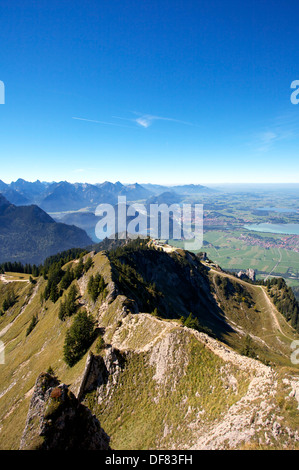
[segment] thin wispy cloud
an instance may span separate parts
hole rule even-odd
[[[158,115],[143,114],[134,112],[134,114],[138,116],[134,118],[126,118],[118,116],[112,116],[112,119],[122,120],[131,122],[131,123],[135,124],[135,127],[131,126],[127,126],[116,122],[111,122],[95,120],[79,117],[72,117],[72,119],[77,120],[94,123],[112,126],[129,128],[132,129],[138,127],[147,128],[151,126],[155,121],[165,121],[177,123],[189,126],[193,126],[193,124],[185,121],[167,117],[157,116]]]
[[[89,122],[106,125],[120,127],[130,128],[132,129],[133,127],[110,122],[95,120],[85,118],[77,117],[72,117],[72,119],[77,120]]]
[[[151,125],[153,120],[152,118],[145,117],[143,118],[141,117],[136,119],[136,123],[145,128],[147,128]]]
[[[153,115],[147,114],[142,114],[134,112],[134,114],[138,115],[138,117],[136,118],[125,118],[117,116],[113,116],[114,118],[128,121],[133,122],[140,126],[144,128],[148,128],[149,127],[156,121],[166,121],[178,123],[190,126],[193,126],[193,124],[185,121],[172,118]]]
[[[264,131],[266,132],[262,132],[258,137],[260,145],[259,146],[257,150],[260,152],[266,152],[270,150],[273,145],[277,140],[278,139],[278,135],[274,132],[270,131]]]
[[[298,126],[299,122],[297,116],[289,115],[281,116],[276,118],[269,124],[268,128],[264,130],[257,134],[254,138],[254,146],[257,151],[262,153],[267,152],[275,148],[275,145],[281,141],[286,140],[294,139],[299,137]]]

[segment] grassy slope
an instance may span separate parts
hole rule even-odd
[[[195,437],[198,426],[208,429],[216,422],[246,393],[250,376],[250,370],[245,372],[222,360],[197,341],[188,333],[181,334],[181,329],[175,321],[161,321],[148,315],[136,315],[124,318],[112,338],[112,345],[124,351],[131,351],[118,380],[119,385],[109,399],[98,404],[94,392],[87,397],[87,401],[99,418],[112,439],[111,446],[116,449],[141,449],[156,448],[161,449],[190,447]],[[259,312],[250,308],[240,311],[240,305],[231,307],[231,300],[223,306],[226,319],[234,322],[243,328],[244,335],[240,337],[235,330],[226,336],[227,343],[235,347],[240,347],[245,334],[251,333],[253,338],[260,337],[261,341],[257,342],[266,359],[278,364],[290,366],[289,347],[291,339],[296,337],[293,331],[271,303],[260,286],[254,286],[233,277],[231,279],[241,285],[251,294],[253,302],[260,304]],[[173,364],[167,364],[167,374],[162,384],[155,381],[155,368],[151,359],[150,352],[156,341],[163,341],[168,333],[173,335],[171,343],[175,345],[171,353],[175,359]],[[277,413],[285,413],[289,423],[289,416],[285,408],[289,407],[296,418],[291,417],[290,422],[295,428],[298,424],[298,414],[296,410],[296,401],[291,404],[281,399],[281,408],[276,409]],[[111,321],[105,313],[101,318],[101,324],[109,325]],[[229,381],[232,377],[237,380],[236,390]],[[291,366],[289,372],[296,375],[296,369]],[[169,357],[169,351],[164,351],[165,357]],[[217,273],[210,271],[211,278]],[[185,356],[179,356],[183,349]],[[265,355],[265,342],[268,350]],[[111,334],[106,340],[110,342]],[[274,399],[273,407],[277,406]],[[118,323],[122,317],[117,317]]]
[[[176,329],[172,339],[175,346],[172,352],[175,357],[172,367],[168,363],[167,379],[159,382],[154,379],[155,371],[155,365],[150,363],[150,354],[146,352],[132,353],[128,356],[126,364],[119,377],[119,385],[109,401],[93,408],[99,417],[103,426],[112,437],[111,446],[116,449],[170,449],[174,444],[176,448],[188,448],[194,441],[194,428],[200,419],[202,426],[206,426],[212,421],[219,418],[245,393],[248,383],[247,374],[241,372],[231,365],[229,373],[234,375],[239,384],[236,391],[226,385],[222,368],[226,365],[223,361],[208,350],[189,333],[184,334]]]
[[[148,316],[149,327],[140,329],[136,328],[134,335],[121,315],[124,298],[119,296],[111,303],[101,307],[101,300],[94,306],[85,291],[89,275],[98,271],[104,276],[106,283],[111,282],[111,268],[106,256],[100,252],[94,258],[94,267],[78,283],[83,295],[81,300],[95,316],[99,314],[99,326],[106,328],[105,343],[123,344],[124,349],[131,350],[120,380],[122,386],[116,389],[111,402],[105,402],[103,408],[97,410],[103,427],[112,437],[112,445],[116,448],[144,448],[157,447],[166,448],[180,436],[182,443],[190,443],[194,422],[201,418],[200,411],[204,409],[206,415],[203,422],[208,423],[221,413],[225,413],[230,405],[247,391],[248,375],[232,366],[231,372],[237,379],[238,384],[237,391],[223,383],[224,374],[220,371],[226,363],[206,349],[188,333],[180,337],[182,330],[175,321],[169,322],[164,321],[180,340],[173,353],[178,359],[177,363],[170,374],[166,384],[160,384],[153,380],[154,372],[154,365],[149,363],[150,357],[146,346],[162,334],[158,320]],[[13,283],[20,300],[0,320],[0,333],[4,332],[0,339],[5,343],[6,364],[0,366],[1,379],[0,390],[0,420],[1,424],[0,449],[17,449],[26,419],[30,398],[37,376],[51,365],[61,381],[71,385],[75,391],[85,366],[86,355],[72,368],[67,367],[62,358],[65,333],[73,319],[62,322],[58,319],[59,301],[55,305],[50,301],[41,306],[40,295],[46,284],[41,278],[36,286],[23,282]],[[39,321],[33,331],[26,338],[26,331],[34,314],[38,314]],[[277,313],[278,320],[285,335],[291,332],[281,316]],[[0,282],[0,300],[12,285]],[[270,313],[269,318],[264,320],[268,329],[263,338],[272,334]],[[259,324],[253,323],[252,332],[260,335]],[[251,287],[257,300],[261,288]],[[238,319],[243,327],[249,328],[248,324]],[[287,343],[287,339],[283,334],[281,340]],[[184,351],[185,358],[181,357],[179,351]],[[22,309],[24,297],[27,305]],[[175,405],[170,408],[169,401]]]
[[[39,297],[45,283],[41,282],[34,298],[22,314],[18,316],[13,324],[3,337],[5,344],[5,365],[1,366],[1,387],[0,414],[3,427],[0,440],[2,448],[14,449],[18,447],[27,414],[31,391],[34,386],[37,376],[51,365],[64,380],[72,380],[76,372],[80,371],[80,364],[69,374],[62,360],[62,350],[67,324],[59,321],[58,316],[58,302],[55,306],[49,302],[42,309]],[[26,331],[34,314],[38,313],[38,323],[30,335],[26,337]],[[0,326],[4,326],[4,321]]]
[[[227,335],[226,340],[228,344],[237,349],[242,347],[244,335],[250,333],[260,356],[274,363],[282,365],[290,365],[290,356],[291,352],[290,345],[293,340],[299,337],[278,311],[268,296],[265,288],[261,286],[253,285],[222,272],[210,269],[210,278],[214,286],[218,301],[225,312],[225,316],[228,322],[232,325],[243,331],[243,335],[239,335],[234,333]],[[252,306],[248,307],[245,303],[239,302],[233,298],[226,300],[215,284],[215,276],[220,276],[223,278],[227,278],[243,287],[250,295],[252,299]]]
[[[0,303],[12,285],[18,295],[19,300],[0,320],[0,339],[5,343],[5,364],[0,366],[0,420],[1,424],[0,449],[18,449],[20,439],[25,423],[31,395],[36,379],[40,373],[46,371],[50,365],[61,381],[72,385],[73,390],[75,391],[84,369],[87,353],[74,367],[69,368],[63,360],[63,347],[66,332],[72,322],[72,317],[63,322],[58,319],[59,299],[54,305],[50,300],[41,305],[40,295],[47,284],[41,277],[35,287],[31,283],[19,282],[6,284],[0,283]],[[110,265],[105,255],[99,253],[94,258],[94,265],[86,276],[79,281],[78,285],[84,292],[81,299],[82,304],[86,304],[89,310],[95,314],[102,299],[97,304],[89,304],[90,300],[85,291],[89,275],[99,271],[104,277],[106,283],[111,282],[111,276]],[[31,333],[26,338],[26,331],[32,319],[32,316],[38,314],[38,323]],[[108,311],[116,311],[115,303],[112,303]],[[24,297],[27,306],[22,310]],[[90,349],[94,350],[95,344]]]
[[[154,318],[147,314],[126,316],[113,338],[112,345],[124,353],[124,365],[117,377],[111,376],[107,385],[102,386],[99,393],[92,392],[86,396],[86,402],[98,417],[111,438],[111,446],[115,449],[187,449],[197,444],[198,438],[207,435],[223,421],[229,421],[230,410],[235,406],[251,418],[260,409],[266,410],[264,419],[275,420],[277,416],[283,416],[287,425],[294,429],[299,425],[299,419],[296,400],[286,398],[290,391],[283,383],[286,371],[275,379],[275,383],[279,383],[277,395],[272,383],[265,380],[268,386],[266,398],[258,393],[250,402],[247,398],[250,381],[254,390],[257,386],[254,382],[257,373],[252,367],[248,358],[240,358],[244,363],[242,367],[231,358],[223,358],[201,342],[191,330],[183,328],[175,321],[167,321]],[[284,444],[275,442],[272,446],[279,446]],[[266,401],[271,394],[270,402],[265,406]],[[105,313],[101,319],[105,322]],[[233,353],[228,351],[228,357]],[[254,440],[259,436],[254,434]]]

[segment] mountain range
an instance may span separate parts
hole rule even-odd
[[[17,181],[7,184],[0,180],[0,192],[12,203],[16,205],[25,205],[36,204],[44,210],[50,212],[76,211],[82,209],[94,210],[98,204],[104,203],[116,205],[119,196],[126,196],[128,202],[147,200],[152,197],[167,192],[173,192],[181,196],[185,196],[197,194],[213,192],[214,191],[202,185],[187,185],[168,187],[167,186],[146,184],[142,185],[138,183],[125,185],[119,182],[113,183],[107,181],[102,183],[95,184],[83,183],[70,183],[66,181],[56,182],[41,182],[38,180],[34,182],[28,182],[20,178]]]
[[[142,186],[148,190],[156,195],[166,192],[172,191],[178,194],[188,196],[198,194],[211,194],[216,192],[215,190],[208,187],[197,184],[197,185],[192,184],[182,185],[175,185],[169,186],[153,184],[142,184]]]
[[[117,231],[125,231],[126,227],[118,228],[118,196],[127,196],[128,203],[131,199],[143,199],[146,208],[155,203],[162,204],[180,203],[184,197],[172,191],[166,191],[159,195],[154,195],[137,183],[133,185],[125,186],[120,183],[115,184],[107,182],[99,185],[61,183],[48,185],[38,181],[34,183],[19,180],[7,188],[4,182],[0,182],[0,187],[3,193],[0,197],[0,263],[12,261],[34,264],[40,264],[49,256],[70,248],[77,248],[89,246],[94,242],[99,242],[95,232],[96,225],[100,218],[91,210],[79,210],[82,206],[93,205],[109,201],[115,207]],[[34,204],[29,204],[29,200],[40,201],[42,208]],[[59,210],[59,214],[53,214],[55,219],[48,214],[53,210]],[[16,204],[11,203],[3,194],[9,196]],[[170,234],[173,229],[173,222],[171,218],[170,225]],[[127,217],[127,224],[135,217]],[[106,236],[114,235],[110,233]]]
[[[38,180],[33,183],[20,178],[14,182],[7,184],[0,180],[0,193],[15,207],[14,211],[23,214],[30,212],[24,208],[33,205],[48,213],[52,217],[51,222],[58,222],[60,229],[65,233],[67,225],[73,225],[87,232],[87,238],[82,233],[77,238],[72,235],[69,241],[65,237],[53,232],[55,225],[51,226],[52,234],[51,249],[48,250],[48,242],[43,249],[43,241],[50,240],[49,235],[50,227],[49,223],[42,239],[38,242],[38,234],[42,234],[40,230],[35,231],[35,241],[33,245],[25,249],[24,242],[28,237],[34,226],[41,221],[31,219],[31,228],[23,227],[24,235],[23,243],[16,232],[16,225],[11,239],[11,233],[7,229],[6,234],[9,239],[6,243],[2,237],[3,244],[0,253],[0,261],[16,260],[25,262],[40,262],[56,250],[61,251],[69,247],[73,247],[75,242],[80,248],[85,237],[87,244],[99,241],[95,233],[95,228],[99,219],[95,214],[96,207],[101,203],[117,206],[119,196],[125,196],[128,203],[141,202],[148,207],[152,204],[179,204],[190,197],[197,195],[213,192],[213,190],[201,185],[193,185],[169,186],[146,184],[142,185],[138,183],[125,185],[120,182],[112,183],[108,181],[96,184],[82,183],[70,183],[66,181],[56,182],[42,182]],[[19,239],[20,245],[11,241]],[[39,251],[44,251],[44,254],[38,254]],[[24,207],[17,211],[16,207]],[[60,228],[64,224],[64,229]]]
[[[43,262],[45,258],[60,251],[75,247],[84,247],[91,244],[92,240],[88,236],[82,229],[77,227],[55,222],[47,213],[35,205],[21,206],[17,206],[10,203],[4,196],[0,194],[0,262],[12,261],[16,261],[24,263],[39,264]]]

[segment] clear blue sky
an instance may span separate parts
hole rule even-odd
[[[29,180],[98,182],[111,181],[175,184],[225,182],[299,182],[299,106],[291,103],[291,81],[299,79],[299,7],[298,0],[87,0],[38,0],[2,0],[0,6],[0,79],[5,83],[5,104],[0,106],[0,179],[9,182],[20,177]]]

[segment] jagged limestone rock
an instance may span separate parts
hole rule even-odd
[[[83,401],[85,394],[93,390],[97,389],[98,395],[98,400],[106,399],[114,385],[116,384],[118,376],[125,363],[125,354],[122,354],[118,349],[108,346],[106,349],[106,353],[103,358],[101,355],[95,355],[91,352],[89,352],[84,371],[77,395],[78,401]]]
[[[34,392],[31,401],[24,431],[20,444],[20,450],[109,450],[109,438],[101,427],[99,422],[89,409],[80,403],[73,393],[69,390],[68,386],[64,384],[60,384],[56,377],[51,376],[50,374],[44,373],[39,376],[36,382]]]

